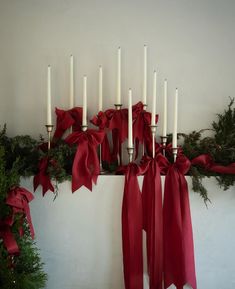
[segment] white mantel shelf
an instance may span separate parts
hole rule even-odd
[[[123,176],[102,175],[98,177],[98,182],[91,193],[84,187],[72,194],[70,187],[70,182],[65,182],[59,185],[59,193],[57,199],[53,201],[54,195],[49,191],[43,199],[40,188],[35,193],[35,199],[31,204],[31,212],[36,233],[36,240],[41,252],[42,259],[45,264],[45,270],[49,275],[46,289],[124,289],[122,267],[121,232],[121,208],[124,180]],[[191,211],[194,235],[196,266],[198,285],[198,289],[235,289],[235,186],[224,192],[218,187],[214,178],[204,180],[204,182],[212,202],[207,209],[199,195],[190,191]],[[22,180],[21,185],[33,192],[32,179]],[[190,190],[191,186],[190,177],[187,177]],[[149,288],[145,283],[145,289]],[[140,176],[140,184],[142,179]]]

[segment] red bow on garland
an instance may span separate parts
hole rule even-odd
[[[56,128],[53,139],[57,139],[61,138],[66,130],[72,126],[73,127],[73,131],[79,131],[81,130],[82,118],[82,108],[80,107],[75,107],[75,108],[68,110],[67,111],[56,108],[55,110],[56,116],[57,114]]]
[[[147,260],[149,279],[149,289],[162,289],[163,269],[163,238],[162,203],[162,192],[160,170],[158,163],[158,158],[162,156],[160,154],[154,159],[147,157],[144,158],[143,161],[148,163],[148,167],[147,171],[144,176],[143,183],[142,191],[143,213],[143,227],[146,232],[147,258]]]
[[[194,251],[192,227],[187,182],[184,175],[187,173],[191,165],[189,160],[184,155],[179,155],[175,163],[171,164],[163,157],[159,158],[158,161],[160,167],[165,173],[167,170],[165,181],[165,188],[163,210],[163,231],[164,253],[164,285],[167,289],[172,283],[179,289],[183,289],[184,284],[187,284],[196,289],[196,281],[194,257]]]
[[[92,180],[96,184],[97,179],[100,172],[100,168],[99,161],[97,153],[97,148],[98,144],[102,143],[105,133],[102,131],[98,131],[90,129],[84,132],[75,132],[69,135],[65,140],[69,145],[77,144],[77,149],[74,160],[72,170],[72,193],[78,189],[83,185],[92,191]]]
[[[48,190],[54,192],[54,188],[52,184],[49,176],[47,172],[47,170],[49,163],[49,157],[47,156],[43,158],[42,158],[39,163],[39,172],[36,176],[35,174],[33,182],[34,184],[34,192],[40,184],[42,187],[42,189],[43,197]]]
[[[91,121],[91,123],[98,127],[102,131],[104,131],[104,137],[103,141],[101,145],[101,155],[102,161],[109,163],[111,162],[111,155],[109,143],[107,135],[106,129],[108,125],[108,120],[105,113],[100,111],[96,117],[95,115]]]

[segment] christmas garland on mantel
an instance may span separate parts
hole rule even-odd
[[[5,125],[0,134],[0,146],[4,147],[6,167],[10,167],[13,163],[17,161],[17,173],[16,178],[33,176],[38,173],[38,166],[40,159],[44,158],[48,155],[49,163],[47,169],[49,178],[55,180],[57,184],[67,180],[71,180],[72,167],[76,150],[76,145],[69,146],[65,141],[61,139],[57,141],[55,146],[52,147],[50,151],[44,150],[45,146],[44,139],[41,137],[39,141],[34,139],[29,136],[16,136],[11,138],[7,136]],[[211,128],[194,131],[188,134],[181,133],[177,135],[182,141],[181,147],[185,156],[191,160],[200,155],[204,154],[208,154],[212,157],[211,162],[226,166],[235,162],[235,116],[234,99],[230,99],[230,103],[223,113],[217,115],[217,120],[213,122]],[[235,174],[219,174],[197,165],[192,164],[189,174],[192,178],[193,190],[199,193],[205,202],[209,201],[206,188],[203,185],[202,181],[204,177],[208,177],[215,176],[218,182],[219,186],[226,190],[235,183]],[[118,164],[114,162],[110,164],[104,163],[102,164],[109,173],[115,173]],[[208,132],[213,136],[202,136]],[[171,142],[171,135],[168,135],[168,141]]]

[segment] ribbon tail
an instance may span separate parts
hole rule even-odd
[[[157,160],[152,160],[148,170],[144,177],[143,184],[142,194],[143,204],[144,228],[146,232],[147,258],[148,269],[149,277],[149,289],[162,289],[163,267],[163,244],[162,203],[162,194],[161,183],[160,170],[156,161]]]
[[[141,195],[138,183],[137,176],[131,173],[130,174],[131,166],[129,166],[125,178],[125,183],[123,199],[122,212],[122,222],[123,254],[124,275],[125,287],[127,289],[143,289],[143,270],[142,235],[142,208]]]

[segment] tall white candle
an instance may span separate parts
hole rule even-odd
[[[157,73],[158,72],[154,71],[153,80],[153,95],[152,106],[152,110],[151,125],[155,125],[157,123],[155,123],[156,107],[156,97],[157,81]]]
[[[47,125],[52,125],[52,119],[51,102],[51,66],[48,66],[47,73]]]
[[[172,144],[173,148],[177,148],[177,134],[178,118],[178,89],[176,88],[175,94],[174,111],[174,118],[173,133],[173,137]]]
[[[72,54],[70,57],[70,92],[69,103],[69,107],[72,108],[74,107],[74,59]]]
[[[117,89],[116,104],[121,104],[121,47],[119,47],[118,49],[117,68]]]
[[[87,126],[87,76],[84,76],[83,79],[83,109],[82,120],[82,124],[83,126]]]
[[[164,83],[164,93],[163,108],[163,132],[162,136],[165,137],[166,137],[167,133],[167,81],[165,78]]]
[[[128,101],[129,99],[128,104],[128,147],[132,148],[133,146],[133,125],[132,121],[133,123],[132,116],[132,90],[130,89],[129,88]]]
[[[99,102],[98,111],[102,111],[103,109],[103,75],[102,66],[100,66],[99,69]]]
[[[147,103],[147,47],[148,46],[144,45],[144,59],[143,80],[143,98],[142,100],[144,105],[148,104]]]

